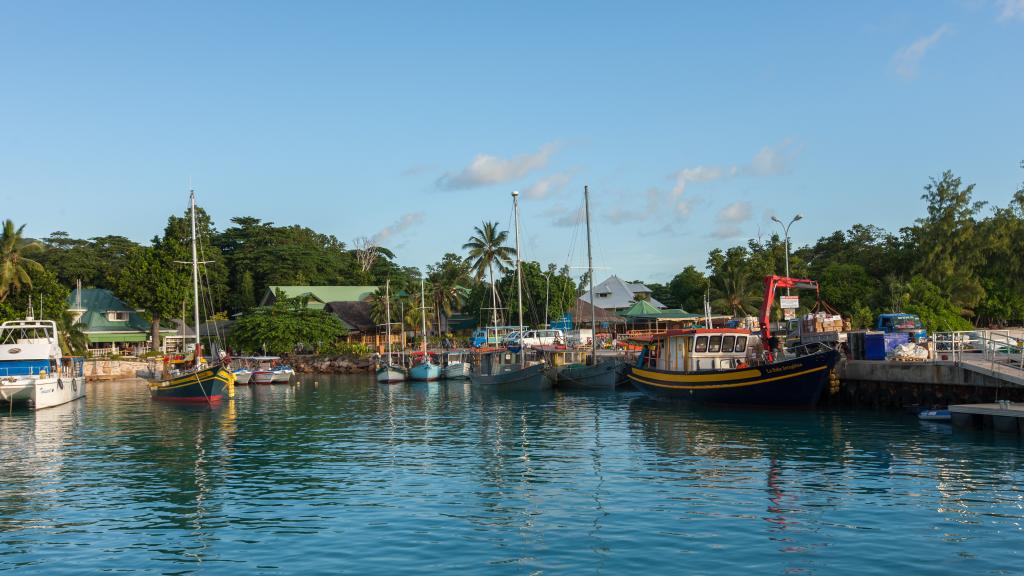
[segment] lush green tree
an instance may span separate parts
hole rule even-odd
[[[709,254],[708,268],[711,272],[711,307],[718,311],[730,313],[735,316],[756,314],[761,303],[760,285],[752,276],[748,262],[749,253],[745,247],[734,247],[724,251],[716,249]]]
[[[42,270],[42,265],[32,257],[41,252],[42,248],[38,242],[26,240],[23,236],[24,224],[16,228],[13,221],[8,219],[4,222],[2,234],[0,234],[0,302],[4,301],[13,292],[18,293],[24,288],[32,288],[32,272]]]
[[[922,275],[913,275],[908,284],[909,294],[903,311],[918,315],[922,322],[929,331],[951,331],[970,330],[973,326],[961,314],[961,310],[942,294],[941,290]]]
[[[10,294],[9,298],[2,302],[3,306],[0,310],[0,319],[7,320],[24,318],[29,311],[30,302],[33,317],[57,320],[67,308],[67,301],[70,291],[67,287],[60,283],[53,273],[41,267],[33,267],[28,274],[31,289],[24,289]]]
[[[150,319],[151,325],[151,341],[154,349],[160,348],[160,320],[173,318],[181,312],[183,304],[191,310],[192,296],[192,288],[189,271],[184,264],[176,263],[172,251],[163,250],[158,242],[155,246],[142,248],[134,252],[126,265],[120,272],[116,286],[116,292],[120,298],[133,307],[143,309]]]
[[[469,273],[470,267],[466,260],[453,253],[446,253],[441,261],[427,268],[428,301],[432,302],[435,308],[435,317],[441,317],[450,318],[452,314],[460,310],[467,294],[472,281]]]
[[[976,235],[978,228],[976,217],[986,203],[973,200],[974,183],[963,187],[962,180],[946,170],[938,180],[932,178],[921,198],[926,201],[927,215],[917,220],[916,225],[908,231],[918,249],[916,272],[922,275],[938,288],[941,294],[961,309],[961,314],[972,315],[972,310],[984,297],[984,290],[975,272],[983,258],[983,244]]]
[[[505,244],[508,237],[508,231],[498,231],[498,222],[483,222],[481,226],[474,228],[474,232],[462,248],[468,251],[467,260],[472,274],[477,281],[481,281],[486,273],[491,289],[491,295],[492,319],[496,319],[498,315],[498,299],[494,279],[494,272],[496,268],[500,274],[513,266],[514,249]]]
[[[345,325],[335,316],[325,311],[308,308],[302,299],[280,298],[271,306],[256,308],[236,321],[232,328],[230,339],[233,347],[246,351],[259,351],[270,354],[280,355],[303,351],[316,353],[324,349],[334,349],[344,340],[346,333]]]
[[[866,305],[870,306],[878,301],[880,286],[879,281],[873,278],[859,264],[842,264],[836,263],[826,267],[819,278],[822,298],[831,305],[841,311],[845,311],[849,314]]]
[[[681,308],[689,312],[698,312],[703,310],[704,295],[709,288],[709,279],[694,266],[690,265],[686,267],[671,280],[668,286],[668,290],[672,295],[672,304],[663,300],[664,303]]]
[[[538,262],[529,261],[521,263],[523,288],[523,320],[525,324],[535,326],[543,325],[546,316],[549,323],[560,318],[567,312],[571,311],[577,298],[577,287],[571,278],[563,274],[552,275],[546,274]],[[515,269],[509,271],[498,281],[498,291],[503,297],[509,311],[509,323],[518,322],[518,302]],[[549,266],[549,271],[553,270],[553,266]],[[545,301],[547,306],[545,316]]]

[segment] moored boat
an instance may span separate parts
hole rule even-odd
[[[757,364],[748,363],[748,346],[755,350],[758,345],[757,337],[744,330],[732,329],[693,329],[667,332],[654,338],[641,354],[638,365],[631,366],[628,376],[635,386],[647,395],[659,399],[720,404],[776,406],[814,406],[829,383],[829,374],[839,359],[839,353],[825,346],[814,352]]]
[[[425,281],[421,275],[421,289],[420,293],[421,299],[420,313],[421,321],[421,337],[422,349],[419,355],[420,361],[409,369],[409,379],[416,381],[428,381],[439,380],[442,375],[442,369],[440,365],[434,361],[431,354],[427,351],[426,308],[425,303]]]
[[[0,401],[8,404],[9,410],[17,403],[24,403],[30,410],[38,410],[66,403],[85,396],[84,359],[77,357],[64,357],[60,348],[56,322],[49,320],[35,320],[30,316],[25,319],[4,322],[0,327]]]
[[[260,369],[252,372],[250,381],[254,384],[273,384],[274,372],[271,370],[264,370]]]
[[[544,361],[527,362],[527,350],[521,348],[517,351],[497,351],[482,355],[479,371],[470,374],[470,381],[473,386],[499,391],[510,391],[514,392],[544,390],[551,387],[551,382],[545,374]],[[515,225],[515,241],[518,312],[518,333],[523,334],[522,278],[519,230],[518,192],[513,190],[513,210]]]
[[[235,379],[235,383],[239,385],[247,385],[251,379],[252,373],[251,371],[245,368],[234,369],[233,372]]]
[[[424,381],[431,381],[440,379],[442,375],[442,368],[437,364],[430,360],[428,354],[423,361],[413,366],[409,369],[409,376],[411,380]]]
[[[390,280],[388,279],[385,286],[385,297],[386,319],[385,330],[387,346],[387,353],[386,357],[379,359],[376,371],[376,379],[378,383],[389,384],[393,384],[403,382],[406,378],[407,374],[405,368],[399,363],[394,361],[392,354],[392,337],[391,330],[392,328],[390,310]]]
[[[286,365],[281,365],[274,368],[273,370],[272,383],[289,383],[294,375],[295,374],[294,369]]]
[[[446,379],[465,379],[469,377],[470,373],[470,365],[466,358],[466,354],[462,352],[450,352],[445,355],[445,364],[443,370],[443,377]]]
[[[195,327],[195,340],[190,357],[179,359],[166,357],[160,372],[153,370],[149,386],[152,400],[161,401],[184,402],[205,402],[211,404],[218,402],[225,396],[233,396],[234,374],[220,363],[217,353],[213,355],[214,361],[208,363],[202,355],[202,345],[200,341],[200,330],[199,263],[197,249],[195,195],[193,191],[190,195],[191,242],[194,317]]]

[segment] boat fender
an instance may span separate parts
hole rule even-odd
[[[73,392],[77,392],[77,381],[74,377],[71,382]]]
[[[59,389],[63,390],[64,388],[63,382],[61,378],[58,378],[57,384]]]

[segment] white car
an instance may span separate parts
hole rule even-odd
[[[505,338],[504,343],[510,346],[517,346],[521,345],[527,348],[565,343],[565,336],[562,330],[550,329],[542,330],[529,330],[524,332],[520,338],[520,333],[516,332],[510,334]]]

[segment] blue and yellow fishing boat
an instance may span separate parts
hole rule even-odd
[[[829,383],[830,373],[839,359],[839,352],[824,346],[794,354],[766,351],[759,337],[741,329],[699,329],[667,331],[655,336],[645,345],[636,365],[629,368],[628,379],[641,391],[654,398],[677,401],[689,401],[714,404],[777,406],[814,406]]]
[[[221,401],[226,393],[229,398],[234,396],[235,375],[224,365],[228,363],[225,355],[218,359],[218,354],[214,354],[215,362],[208,363],[203,356],[200,335],[199,261],[197,252],[195,195],[193,191],[190,196],[190,209],[191,219],[193,299],[195,328],[195,340],[189,357],[173,357],[165,356],[161,370],[150,369],[146,377],[150,382],[150,391],[152,400],[180,402],[206,402],[212,404]]]
[[[234,375],[221,364],[206,364],[200,356],[198,365],[192,357],[176,363],[172,358],[167,360],[160,380],[150,382],[151,397],[155,400],[179,402],[204,402],[213,403],[221,401],[226,394],[230,395],[234,382]]]

